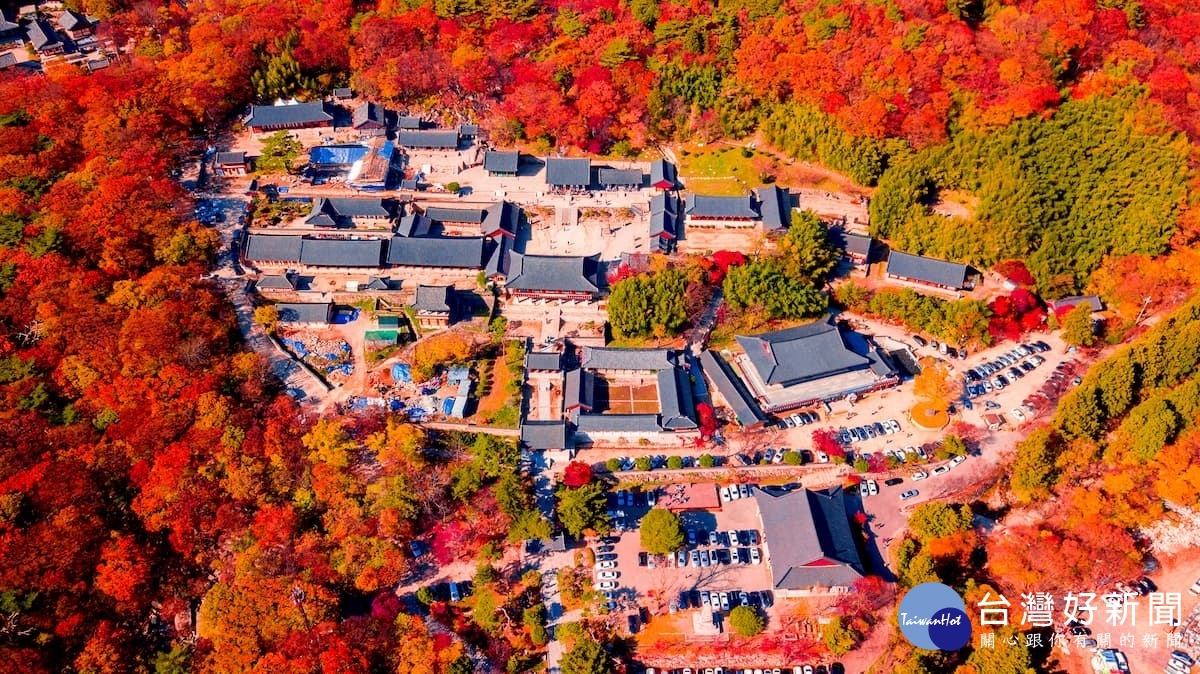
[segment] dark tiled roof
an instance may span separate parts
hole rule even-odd
[[[584,347],[581,367],[591,370],[618,370],[651,371],[657,372],[675,367],[674,353],[669,349],[628,349],[597,347]]]
[[[321,197],[316,200],[309,215],[305,220],[305,224],[313,226],[338,226],[343,219],[351,219],[356,217],[371,218],[387,218],[392,213],[382,199],[360,198],[329,198]]]
[[[9,52],[0,53],[0,70],[15,66],[18,62],[15,56]]]
[[[662,428],[659,423],[659,415],[653,414],[579,414],[576,423],[579,432],[613,432],[646,433],[660,432]]]
[[[479,128],[477,124],[472,124],[469,123],[465,124],[459,124],[459,130],[460,134],[464,136],[473,136],[477,135]]]
[[[698,425],[695,420],[695,406],[688,374],[679,368],[658,371],[658,391],[662,428],[676,431],[697,429]]]
[[[86,61],[86,65],[90,73],[105,69],[111,66],[111,61],[106,57],[101,56],[96,58],[91,58]]]
[[[296,262],[300,260],[303,238],[299,236],[281,236],[252,234],[247,237],[245,252],[245,258],[250,261],[267,262]]]
[[[746,428],[762,423],[762,419],[751,397],[734,377],[725,369],[725,365],[718,356],[709,350],[705,350],[699,358],[704,372],[715,388],[719,391],[733,411],[739,424]]]
[[[293,276],[289,274],[274,274],[272,275],[263,275],[255,284],[257,289],[261,290],[265,289],[274,290],[295,290],[295,281]]]
[[[597,256],[583,257],[550,256],[528,255],[512,252],[510,256],[510,265],[506,287],[512,290],[582,292],[595,293],[599,292],[597,274]]]
[[[18,30],[21,27],[17,23],[7,20],[2,11],[0,11],[0,34],[2,34]]]
[[[520,427],[520,440],[529,450],[552,450],[563,449],[567,447],[567,421],[526,421]]]
[[[651,185],[656,186],[666,186],[666,189],[672,189],[678,185],[677,172],[676,168],[674,164],[663,159],[655,160],[651,165],[650,178]]]
[[[433,222],[429,217],[417,215],[406,215],[400,219],[397,225],[396,232],[397,236],[410,237],[421,237],[428,236],[433,226]]]
[[[1052,310],[1057,311],[1065,307],[1074,307],[1080,304],[1087,304],[1093,312],[1099,312],[1104,310],[1104,306],[1101,299],[1095,295],[1079,296],[1067,297],[1052,301],[1049,303]]]
[[[519,164],[519,151],[504,151],[490,150],[485,153],[483,166],[486,171],[498,173],[517,173]]]
[[[674,238],[678,231],[678,220],[680,209],[679,198],[675,195],[664,192],[651,197],[651,210],[649,224],[649,236],[654,237],[663,237]]]
[[[412,307],[416,310],[433,312],[450,313],[453,300],[453,286],[438,286],[418,285]]]
[[[515,237],[519,225],[521,212],[519,207],[507,201],[503,201],[488,207],[485,211],[485,216],[482,224],[482,233],[488,236],[506,235],[510,237]]]
[[[480,269],[483,263],[485,238],[480,237],[393,237],[390,243],[387,258],[389,264],[403,266]]]
[[[452,208],[438,207],[431,206],[425,209],[425,215],[435,221],[441,222],[464,223],[478,224],[482,222],[486,213],[485,209]]]
[[[844,233],[842,236],[845,251],[850,254],[869,259],[874,241],[872,237],[858,234],[848,233]]]
[[[249,127],[275,127],[307,124],[333,121],[333,115],[329,112],[325,103],[320,102],[262,106],[253,106],[250,114],[245,121],[245,125]]]
[[[328,303],[279,303],[275,305],[278,311],[279,319],[282,322],[311,323],[329,323],[334,310],[334,303]]]
[[[217,165],[225,165],[236,164],[240,165],[246,163],[246,153],[241,151],[237,152],[219,152],[216,154],[215,161]]]
[[[351,88],[342,87],[344,88],[334,88],[332,93],[335,98],[344,99],[353,98],[353,92]]]
[[[591,164],[590,159],[564,158],[546,158],[546,181],[548,185],[574,187],[578,186],[585,187],[591,185]]]
[[[91,22],[83,15],[73,11],[67,10],[62,13],[58,19],[59,26],[68,31],[91,27]]]
[[[810,324],[752,336],[736,336],[736,340],[743,348],[762,380],[769,384],[789,384],[812,380],[870,366],[871,360],[849,349],[843,339],[839,327],[825,320]]]
[[[525,359],[525,370],[546,371],[560,371],[562,367],[562,354],[558,352],[527,352]]]
[[[952,288],[961,288],[965,284],[968,273],[968,266],[960,263],[953,263],[933,258],[925,257],[896,251],[892,251],[889,255],[887,266],[887,274]]]
[[[27,31],[30,41],[35,50],[42,50],[48,47],[59,45],[61,42],[52,26],[42,20],[38,20],[28,24]]]
[[[685,211],[688,216],[694,218],[718,218],[741,219],[753,219],[759,217],[752,207],[750,196],[735,197],[731,196],[715,196],[688,194]]]
[[[394,289],[392,281],[388,278],[372,276],[365,287],[370,290],[379,290],[381,291]]]
[[[459,141],[459,133],[455,130],[432,130],[424,131],[403,129],[398,133],[397,143],[402,146],[412,148],[443,149],[450,150],[457,149]]]
[[[755,194],[759,201],[762,221],[765,228],[772,231],[785,230],[791,226],[791,213],[792,209],[790,192],[775,185],[768,185],[756,189]]]
[[[834,487],[827,490],[817,491],[798,489],[777,495],[756,489],[755,498],[758,506],[773,579],[775,589],[801,589],[817,586],[827,587],[850,586],[865,573],[848,520],[841,487]]]
[[[597,172],[597,181],[600,185],[607,186],[626,186],[641,187],[644,177],[642,172],[638,169],[624,169],[600,168]]]
[[[582,408],[589,411],[594,408],[595,375],[578,367],[565,373],[564,380],[564,409],[569,410],[576,408]]]
[[[417,130],[421,129],[422,123],[419,117],[405,116],[400,116],[397,121],[398,128],[404,130]]]
[[[354,128],[358,129],[370,124],[380,127],[385,127],[385,110],[380,106],[371,102],[363,102],[354,109],[352,116],[352,124]]]
[[[512,256],[512,240],[508,237],[502,236],[489,243],[485,250],[485,262],[484,271],[488,277],[509,275]]]
[[[352,240],[348,239],[318,239],[306,238],[303,243],[301,254],[301,262],[306,265],[332,267],[381,267],[385,242],[377,239]]]

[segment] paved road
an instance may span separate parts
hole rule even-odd
[[[213,275],[235,309],[238,326],[245,342],[251,349],[267,358],[272,371],[283,383],[292,396],[308,403],[322,405],[326,404],[329,387],[271,340],[264,329],[253,320],[254,307],[246,286],[247,280],[239,264],[233,245],[241,216],[245,213],[246,199],[239,197],[202,198],[200,202],[210,204],[223,215],[214,225],[221,238],[221,247]]]
[[[438,430],[453,431],[461,431],[477,433],[484,433],[503,437],[518,438],[520,435],[519,429],[504,428],[478,425],[469,423],[441,422],[424,422],[420,425],[424,427]]]

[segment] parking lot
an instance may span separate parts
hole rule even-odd
[[[595,577],[596,587],[604,592],[610,610],[621,610],[637,604],[659,615],[704,608],[726,613],[734,607],[744,604],[766,609],[773,605],[770,575],[766,562],[752,485],[733,486],[738,498],[732,499],[728,487],[722,487],[723,501],[719,510],[691,511],[680,513],[686,532],[686,545],[678,554],[663,556],[648,555],[641,547],[638,521],[660,497],[648,497],[642,492],[622,490],[610,497],[610,512],[618,527],[614,534],[604,538],[593,548],[596,555]]]

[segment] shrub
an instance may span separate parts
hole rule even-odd
[[[766,622],[763,616],[754,608],[747,606],[738,606],[729,613],[729,621],[732,628],[741,637],[752,637],[758,635],[764,630]]]
[[[797,451],[789,451],[785,453],[784,460],[784,464],[795,466],[802,465],[803,461],[802,455]]]
[[[636,459],[635,464],[635,468],[640,471],[650,471],[652,468],[651,458],[644,456]]]
[[[700,466],[704,468],[711,468],[715,466],[715,461],[714,457],[710,454],[707,453],[700,456],[698,461]]]
[[[640,535],[641,544],[644,549],[653,554],[666,554],[674,552],[682,547],[684,542],[684,533],[681,520],[678,515],[671,511],[661,508],[653,508],[644,517],[641,524]]]
[[[682,468],[682,458],[678,456],[670,456],[667,461],[667,468],[675,470]]]
[[[605,462],[606,469],[610,472],[616,472],[620,470],[621,464],[620,460],[616,458],[610,458]]]

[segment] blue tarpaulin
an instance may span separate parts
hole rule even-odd
[[[393,381],[400,383],[411,383],[412,381],[410,366],[404,363],[395,363],[392,368],[392,375]]]
[[[442,409],[442,414],[449,416],[452,412],[454,407],[455,399],[453,398],[447,398],[443,400]]]
[[[365,145],[342,145],[319,146],[311,149],[309,159],[310,163],[316,166],[329,166],[350,165],[366,156],[369,150]]]
[[[401,400],[397,399],[390,400],[390,409],[393,411],[398,411],[403,408],[404,404]]]
[[[425,411],[419,408],[409,408],[407,413],[410,420],[415,421],[420,421],[424,419],[426,415]]]
[[[351,347],[348,343],[344,342],[341,345],[341,350],[346,353],[348,353],[351,351]]]

